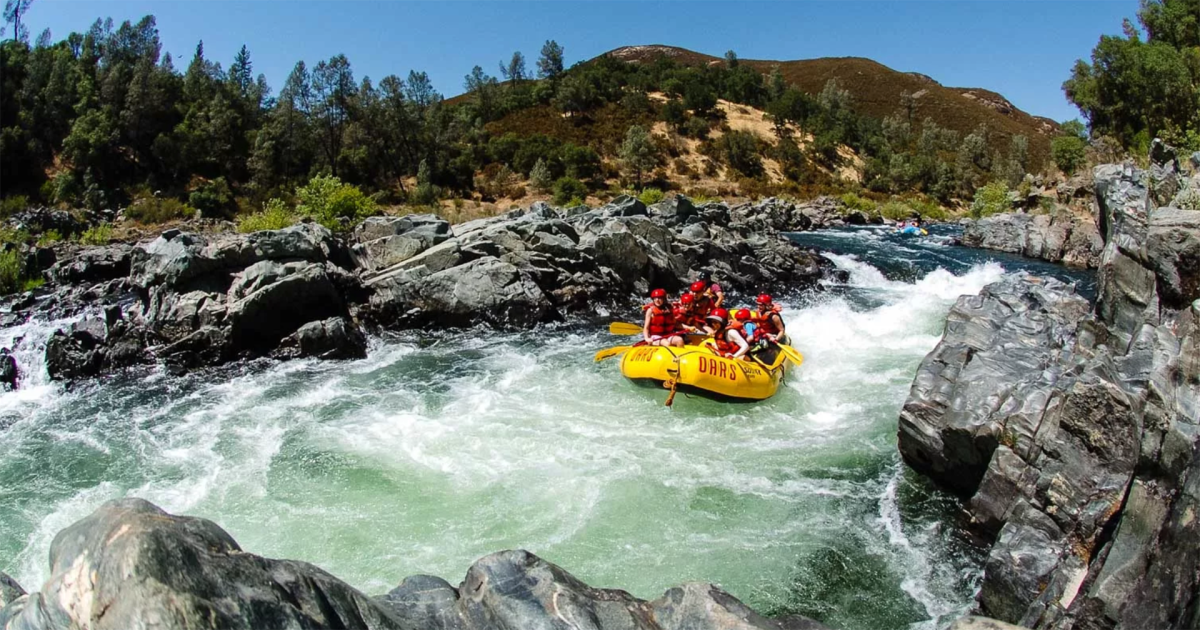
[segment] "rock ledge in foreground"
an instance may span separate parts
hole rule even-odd
[[[40,592],[26,595],[17,583],[0,573],[0,628],[15,630],[124,630],[130,628],[190,629],[347,628],[377,630],[520,630],[547,629],[642,630],[821,630],[824,626],[806,618],[766,619],[712,584],[691,583],[671,589],[652,603],[638,599],[624,591],[591,588],[555,565],[525,551],[503,551],[482,558],[473,565],[459,588],[433,576],[412,576],[382,597],[369,597],[314,565],[296,561],[268,559],[244,552],[227,532],[206,519],[171,515],[141,499],[109,501],[92,514],[59,533],[50,548],[51,577]]]

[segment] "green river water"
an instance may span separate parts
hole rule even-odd
[[[957,503],[904,468],[895,449],[896,421],[917,365],[939,338],[947,310],[958,295],[973,293],[1016,267],[931,241],[885,264],[866,255],[884,232],[837,233],[850,253],[833,256],[851,279],[816,296],[784,298],[789,331],[806,360],[769,402],[736,406],[680,396],[672,411],[661,406],[666,393],[634,387],[619,377],[616,362],[592,363],[595,350],[624,341],[592,326],[571,325],[512,335],[476,330],[423,339],[402,335],[374,340],[369,358],[353,362],[261,364],[176,377],[157,370],[65,388],[46,380],[38,349],[55,324],[41,321],[0,332],[0,342],[13,343],[29,375],[24,390],[0,395],[0,568],[34,591],[46,579],[48,547],[57,532],[112,497],[141,496],[172,512],[204,516],[219,523],[253,554],[311,561],[370,594],[382,594],[408,575],[428,572],[458,583],[474,559],[500,549],[524,548],[562,566],[592,586],[621,588],[648,599],[683,581],[713,581],[763,613],[802,613],[841,629],[941,627],[970,608],[983,558],[957,531]]]

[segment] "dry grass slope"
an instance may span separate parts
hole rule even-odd
[[[957,131],[964,136],[984,124],[989,130],[989,145],[1006,153],[1012,135],[1024,135],[1028,138],[1031,158],[1036,165],[1048,158],[1050,142],[1057,132],[1057,124],[1045,118],[1033,116],[1015,107],[1000,95],[985,89],[944,87],[925,75],[897,71],[869,59],[853,57],[787,61],[753,60],[744,59],[740,62],[768,74],[776,64],[787,81],[811,95],[817,95],[831,78],[853,94],[855,106],[860,113],[879,118],[896,113],[900,108],[902,93],[917,95],[914,120],[932,119],[940,125]],[[720,58],[672,46],[646,45],[619,48],[606,54],[633,63],[653,61],[657,56],[666,56],[684,65],[704,65],[723,62]]]

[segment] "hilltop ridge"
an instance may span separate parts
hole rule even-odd
[[[1054,120],[1024,112],[998,92],[978,87],[947,87],[925,74],[899,71],[868,58],[852,56],[793,60],[769,60],[739,59],[739,62],[766,74],[778,66],[785,80],[810,95],[817,95],[831,79],[836,79],[841,87],[851,92],[858,113],[878,118],[894,114],[900,109],[902,96],[907,93],[915,98],[914,120],[932,119],[940,125],[965,135],[985,124],[994,138],[989,138],[989,144],[1006,144],[1013,135],[1025,135],[1029,140],[1030,154],[1036,164],[1048,159],[1050,141],[1058,134],[1059,126]],[[661,55],[683,65],[702,66],[724,63],[722,58],[670,45],[651,44],[618,47],[597,57],[610,57],[633,63],[650,62]]]

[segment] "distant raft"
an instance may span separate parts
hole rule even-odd
[[[924,229],[914,226],[908,226],[894,231],[898,234],[905,236],[909,236],[928,235],[928,232]]]
[[[623,376],[639,385],[670,389],[673,395],[676,390],[720,400],[735,401],[760,401],[774,396],[784,376],[789,362],[786,356],[775,347],[754,353],[755,357],[748,360],[725,358],[714,353],[710,346],[702,344],[703,337],[689,336],[688,344],[683,347],[649,346],[636,346],[623,353],[620,370]]]

